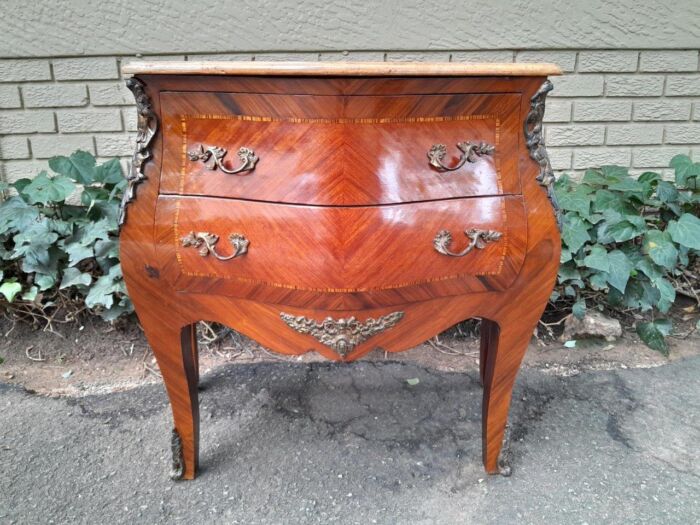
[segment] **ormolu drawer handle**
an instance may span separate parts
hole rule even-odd
[[[497,241],[502,235],[501,231],[470,229],[463,232],[471,241],[463,251],[457,253],[450,251],[449,246],[452,241],[452,234],[447,230],[443,230],[439,231],[433,241],[435,250],[444,255],[455,257],[461,257],[471,252],[474,248],[481,249],[485,248],[487,243]]]
[[[206,232],[190,232],[180,239],[183,247],[191,247],[198,248],[198,252],[200,256],[205,257],[211,253],[217,260],[225,261],[233,259],[246,253],[249,245],[249,240],[242,235],[237,233],[233,233],[229,235],[229,241],[234,248],[234,252],[228,256],[222,256],[216,252],[215,245],[219,239],[217,235]]]
[[[493,154],[495,147],[484,142],[476,144],[469,142],[459,142],[457,147],[462,153],[457,163],[452,167],[444,165],[442,162],[446,155],[446,146],[443,144],[437,144],[433,145],[427,154],[430,165],[441,171],[455,171],[464,165],[467,161],[471,163],[476,162],[477,158],[483,155],[489,155]]]
[[[216,146],[212,146],[205,149],[203,145],[200,145],[198,150],[188,152],[188,156],[191,161],[202,161],[209,170],[215,170],[217,167],[227,174],[235,174],[254,169],[256,164],[259,159],[251,148],[241,147],[237,153],[242,162],[240,166],[234,169],[230,170],[225,167],[223,163],[223,159],[227,153],[227,149]]]

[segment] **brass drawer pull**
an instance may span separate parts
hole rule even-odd
[[[246,147],[242,147],[238,150],[237,154],[241,161],[241,165],[234,169],[227,169],[222,162],[227,153],[227,149],[216,146],[210,146],[205,149],[203,145],[200,145],[198,150],[188,151],[188,156],[191,161],[202,161],[206,167],[214,171],[217,167],[225,173],[230,174],[235,174],[253,170],[256,164],[259,159],[253,150]]]
[[[462,153],[457,163],[451,167],[442,163],[446,155],[446,146],[443,144],[437,144],[433,145],[427,154],[430,165],[441,171],[454,171],[460,168],[467,162],[473,163],[477,161],[478,157],[485,155],[492,155],[496,147],[481,141],[477,144],[469,142],[459,142],[457,147]]]
[[[180,239],[183,247],[191,247],[198,248],[198,252],[200,256],[205,257],[209,254],[213,255],[216,259],[223,261],[231,260],[248,252],[249,240],[241,234],[233,233],[229,235],[229,241],[234,248],[234,252],[228,256],[223,256],[216,252],[215,246],[219,239],[219,236],[206,232],[190,232]]]
[[[474,248],[481,249],[485,248],[487,243],[496,241],[501,238],[502,234],[501,232],[489,230],[468,229],[464,233],[471,241],[464,250],[458,253],[450,251],[449,247],[452,241],[452,234],[447,230],[442,230],[437,233],[433,243],[435,250],[444,255],[455,257],[462,257],[471,252]]]

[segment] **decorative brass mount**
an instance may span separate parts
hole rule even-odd
[[[173,427],[171,437],[171,454],[172,456],[170,478],[173,480],[181,480],[184,473],[184,461],[182,447],[182,442],[179,434],[175,428]]]
[[[136,187],[146,179],[144,172],[144,164],[151,158],[150,145],[158,129],[158,121],[150,99],[146,93],[144,83],[135,78],[129,78],[126,82],[127,88],[131,90],[135,98],[137,110],[137,125],[136,146],[133,155],[130,169],[126,176],[127,184],[123,194],[119,212],[118,223],[120,228],[125,224],[128,205],[136,198]]]
[[[453,166],[446,166],[443,162],[447,150],[445,144],[434,144],[428,152],[427,156],[431,165],[441,171],[454,171],[460,168],[467,162],[473,163],[477,161],[479,156],[488,155],[492,155],[495,150],[495,146],[482,142],[477,144],[466,141],[458,143],[457,147],[462,153],[457,163]]]
[[[205,149],[203,145],[199,145],[199,149],[188,152],[188,156],[191,161],[202,161],[207,168],[211,170],[218,168],[225,173],[230,174],[236,174],[254,169],[256,164],[259,159],[251,148],[242,147],[238,150],[237,154],[242,163],[236,168],[232,169],[228,169],[223,165],[223,160],[227,153],[227,149],[216,146],[210,146]]]
[[[216,259],[223,261],[231,260],[248,252],[249,240],[241,234],[233,233],[229,234],[229,241],[235,249],[231,255],[223,256],[216,252],[215,246],[219,239],[219,236],[206,232],[190,232],[180,239],[183,247],[191,247],[198,248],[198,252],[200,256],[205,257],[209,254],[213,255]]]
[[[546,80],[538,90],[531,98],[529,111],[524,122],[524,133],[530,157],[538,163],[540,171],[536,179],[539,184],[544,187],[553,208],[559,229],[561,230],[562,226],[561,212],[554,189],[555,176],[549,159],[544,140],[543,121],[547,94],[554,89],[551,80]]]
[[[376,318],[369,318],[362,322],[353,317],[337,319],[327,317],[321,322],[302,316],[295,316],[281,311],[280,317],[286,324],[299,333],[313,336],[321,343],[331,348],[343,358],[356,347],[371,337],[384,331],[396,325],[404,316],[404,311],[398,311]]]
[[[449,247],[452,241],[452,234],[447,230],[442,230],[437,233],[433,243],[435,250],[444,255],[455,257],[462,257],[469,253],[474,249],[483,249],[490,242],[494,242],[501,238],[502,234],[501,232],[489,230],[468,229],[464,233],[471,241],[463,251],[459,252],[454,252],[450,251]]]

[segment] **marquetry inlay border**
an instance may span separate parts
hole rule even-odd
[[[446,116],[400,117],[360,118],[311,118],[289,117],[269,117],[248,115],[214,114],[179,114],[182,138],[185,143],[187,139],[187,120],[232,120],[240,122],[312,124],[397,124],[454,122],[494,120],[494,144],[497,153],[493,156],[494,161],[499,195],[503,193],[501,169],[501,156],[498,149],[501,144],[501,116],[497,114],[481,114]],[[184,194],[184,180],[186,173],[187,155],[182,160],[181,171],[180,194]]]
[[[176,259],[182,275],[192,277],[221,279],[270,286],[278,288],[295,289],[314,292],[347,293],[367,292],[396,289],[467,277],[492,276],[498,275],[502,272],[508,249],[508,232],[500,241],[501,252],[496,270],[476,273],[463,273],[423,279],[418,281],[397,283],[380,287],[362,288],[314,288],[267,281],[232,275],[190,271],[185,268],[180,250],[180,207],[187,177],[188,121],[194,119],[251,121],[249,122],[270,122],[360,124],[446,122],[452,121],[495,120],[495,146],[500,145],[500,134],[501,120],[499,116],[491,114],[473,115],[390,118],[345,119],[311,118],[285,118],[222,114],[184,114],[179,116],[181,132],[181,162],[179,186],[179,196],[172,196],[176,199],[173,229],[173,237]],[[504,225],[508,225],[504,195],[495,195],[488,198],[500,198],[500,207]],[[496,166],[498,189],[502,194],[502,186],[498,156],[496,156]],[[408,205],[416,203],[406,202],[397,205]]]

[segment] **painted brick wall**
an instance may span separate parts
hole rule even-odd
[[[685,153],[700,161],[700,54],[698,49],[648,50],[582,50],[512,50],[432,52],[328,52],[183,55],[143,57],[147,59],[198,60],[218,59],[247,60],[416,60],[474,62],[484,61],[517,62],[545,61],[558,63],[566,75],[554,79],[555,89],[549,97],[546,115],[546,142],[555,170],[580,174],[585,168],[611,164],[628,166],[638,173],[648,169],[663,171],[674,154]],[[46,159],[55,155],[66,155],[77,149],[90,151],[103,160],[119,156],[126,167],[133,148],[135,121],[132,95],[125,87],[119,68],[121,62],[135,59],[127,55],[73,58],[0,59],[0,154],[3,178],[8,181],[31,176],[46,168]]]

